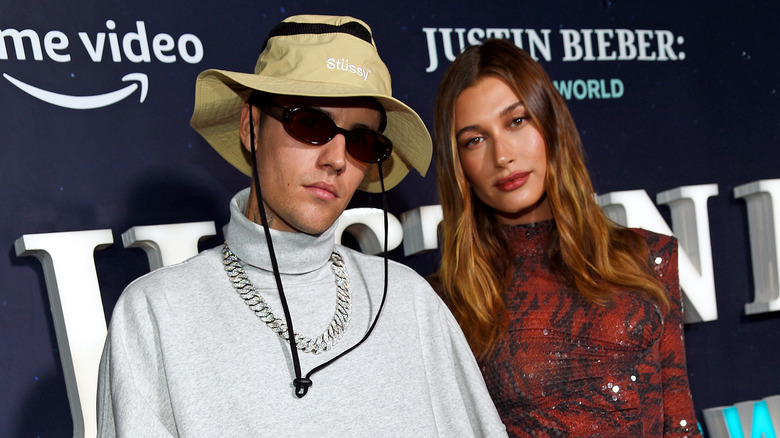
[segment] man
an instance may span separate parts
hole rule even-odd
[[[413,110],[391,96],[389,73],[378,55],[368,25],[351,17],[300,16],[288,18],[270,32],[253,75],[208,69],[198,77],[193,125],[221,155],[252,178],[252,188],[238,193],[231,202],[225,245],[204,252],[179,265],[159,269],[129,285],[114,309],[100,371],[98,410],[100,436],[230,436],[506,436],[468,345],[453,317],[423,279],[404,266],[334,244],[335,223],[357,188],[375,193],[396,185],[412,167],[425,174],[431,157],[431,141],[424,124]]]

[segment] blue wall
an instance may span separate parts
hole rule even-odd
[[[210,220],[220,229],[227,219],[227,201],[249,181],[225,162],[189,127],[196,74],[208,68],[251,71],[267,30],[286,16],[302,13],[350,14],[366,21],[373,29],[377,45],[394,78],[394,95],[417,109],[430,128],[435,89],[447,64],[442,29],[465,29],[463,35],[482,39],[487,29],[503,29],[535,53],[555,81],[574,86],[569,104],[585,143],[590,170],[599,193],[643,188],[653,199],[658,192],[685,185],[717,183],[720,194],[708,202],[719,319],[686,326],[690,382],[700,422],[702,409],[780,393],[780,312],[746,316],[743,305],[753,300],[753,280],[745,202],[734,197],[733,188],[751,181],[780,178],[780,112],[777,105],[780,5],[777,1],[709,2],[660,1],[638,5],[612,1],[486,2],[471,1],[386,3],[379,7],[356,1],[334,1],[326,7],[275,1],[202,2],[168,1],[67,2],[10,0],[3,4],[0,18],[0,110],[0,244],[5,255],[0,262],[0,436],[69,436],[73,429],[41,265],[32,257],[16,257],[12,243],[23,234],[111,228],[118,243],[120,234],[132,226]],[[94,255],[107,318],[124,285],[149,270],[144,252],[115,245]],[[98,109],[67,109],[40,100],[17,88],[8,76],[41,89],[68,95],[99,95],[138,83],[121,81],[129,73],[146,74],[149,89],[143,103],[138,88],[123,100]],[[413,174],[389,194],[391,210],[395,215],[421,205],[437,204],[434,170],[424,178]],[[634,38],[647,38],[646,58],[600,60],[595,29],[607,29],[604,39],[612,44],[602,55],[619,54],[619,29],[628,29]],[[391,255],[426,275],[436,264],[436,253],[405,257],[400,248]],[[29,30],[40,38],[41,59],[37,59],[28,38],[18,53],[10,30]],[[121,45],[128,33],[146,34],[150,62],[138,61],[144,38],[130,39],[129,53]],[[580,59],[568,32],[592,40],[592,61],[583,42]],[[153,38],[170,34],[173,50],[154,54]],[[357,194],[351,206],[381,206],[377,195]],[[436,41],[437,67],[431,63],[428,34]],[[588,78],[600,86],[584,96]],[[218,245],[219,236],[201,243],[203,248]],[[100,33],[106,34],[102,53],[96,49]],[[457,52],[458,33],[449,35]],[[112,34],[117,35],[117,50],[112,49]],[[535,46],[529,35],[540,37]]]

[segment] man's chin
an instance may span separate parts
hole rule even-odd
[[[335,217],[332,221],[327,221],[319,220],[314,223],[310,222],[306,223],[299,223],[295,224],[292,228],[296,231],[315,236],[317,236],[328,230],[335,221]]]

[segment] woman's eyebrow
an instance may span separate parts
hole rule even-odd
[[[508,106],[502,110],[499,114],[499,116],[505,116],[513,111],[518,108],[525,108],[522,102],[518,101]],[[459,130],[455,133],[455,137],[457,138],[464,132],[477,129],[479,127],[476,125],[471,125],[464,127]]]

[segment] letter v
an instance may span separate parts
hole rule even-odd
[[[103,50],[105,39],[105,33],[101,32],[97,34],[96,44],[93,46],[87,33],[85,32],[79,32],[78,35],[82,41],[85,48],[89,54],[93,62],[100,62],[102,59]]]

